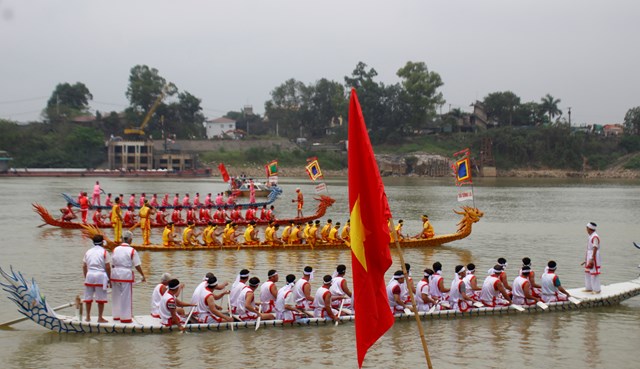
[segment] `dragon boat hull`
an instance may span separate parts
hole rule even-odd
[[[335,243],[323,242],[314,244],[303,243],[271,245],[262,243],[260,244],[246,244],[238,243],[226,245],[216,245],[208,246],[196,245],[184,246],[180,245],[172,246],[166,246],[154,244],[147,245],[133,244],[132,246],[140,251],[184,251],[207,250],[239,250],[243,249],[252,250],[295,250],[342,249],[347,250],[351,248],[347,242],[337,242]],[[457,233],[437,235],[431,238],[425,239],[404,239],[399,242],[402,247],[407,248],[413,248],[436,247],[465,238],[471,234],[472,228],[472,224],[478,221],[484,214],[476,208],[464,207],[462,212],[454,211],[454,212],[464,216],[458,223],[458,228]],[[101,233],[99,229],[85,224],[83,233],[90,239],[96,234]],[[117,246],[109,240],[106,247],[111,248]],[[395,243],[391,240],[390,247],[395,247]],[[106,240],[109,239],[103,234]]]
[[[19,312],[36,323],[48,329],[62,333],[97,333],[106,334],[118,333],[122,334],[145,333],[166,333],[180,331],[177,326],[161,326],[159,319],[147,315],[133,317],[133,323],[125,324],[115,322],[107,316],[108,323],[89,322],[83,321],[76,316],[59,315],[55,313],[41,293],[34,279],[29,284],[20,273],[15,273],[12,268],[9,274],[0,268],[0,272],[7,282],[0,284],[9,297],[18,307]],[[569,293],[574,297],[581,299],[579,304],[568,301],[549,303],[548,309],[544,310],[537,306],[524,306],[521,312],[509,307],[484,308],[474,308],[466,312],[459,312],[451,310],[417,313],[423,320],[464,318],[471,319],[494,315],[512,315],[540,313],[561,312],[614,305],[640,294],[640,278],[629,281],[603,286],[600,294],[594,295],[581,292],[581,288],[569,289]],[[256,329],[256,321],[207,324],[185,324],[185,330],[189,332],[222,331],[244,328]],[[259,322],[261,327],[289,327],[333,324],[332,320],[317,318],[305,318],[290,322],[279,320],[268,320]],[[416,318],[411,314],[395,314],[395,319],[399,321]],[[340,321],[345,322],[354,321],[356,316],[341,316]]]
[[[39,204],[32,204],[35,212],[39,214],[43,221],[47,224],[56,227],[67,229],[82,229],[88,225],[98,228],[107,229],[112,228],[110,223],[106,223],[98,225],[94,224],[85,224],[78,222],[74,222],[62,221],[53,217],[49,211],[43,206]],[[328,207],[332,206],[335,200],[330,197],[323,195],[316,199],[319,203],[315,213],[310,216],[299,218],[289,218],[275,219],[273,223],[281,225],[287,225],[292,222],[297,223],[305,223],[309,221],[317,219],[325,215]],[[151,224],[151,228],[162,228],[166,225],[153,222]],[[256,225],[267,225],[269,222],[265,220],[256,220]],[[175,227],[183,227],[188,226],[186,222],[174,223]],[[249,225],[249,221],[237,221],[236,224],[243,226]],[[136,224],[123,224],[123,228],[130,228],[136,226]],[[195,226],[206,226],[207,222],[197,222]],[[216,223],[219,225],[225,225],[222,223]]]

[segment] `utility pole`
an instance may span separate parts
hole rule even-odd
[[[568,121],[570,127],[571,125],[571,107],[568,107]]]

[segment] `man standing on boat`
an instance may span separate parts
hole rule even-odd
[[[80,197],[79,200],[80,209],[81,213],[82,221],[85,225],[87,223],[88,211],[90,206],[88,197],[86,192],[82,192]]]
[[[121,240],[122,228],[122,224],[123,220],[121,206],[120,207],[121,198],[116,196],[115,202],[112,208],[110,220],[112,226],[114,230],[114,242],[120,242]]]
[[[100,194],[104,192],[100,187],[99,181],[96,181],[96,182],[93,189],[92,198],[92,205],[95,206],[99,206],[101,205],[100,200]]]
[[[584,265],[585,267],[585,292],[590,292],[596,294],[600,293],[601,289],[600,279],[599,278],[601,265],[600,246],[600,240],[596,230],[597,224],[593,222],[589,222],[586,226],[586,230],[588,234],[587,247]]]
[[[132,311],[132,289],[135,278],[133,270],[135,268],[140,274],[142,278],[141,282],[147,281],[142,270],[140,258],[136,250],[130,246],[133,236],[132,232],[126,230],[123,235],[123,243],[118,246],[113,250],[111,278],[113,295],[112,307],[113,309],[113,319],[122,323],[131,323],[133,318]]]
[[[142,207],[139,211],[140,222],[140,226],[142,231],[143,241],[143,245],[150,245],[151,221],[152,217],[156,212],[155,208],[151,207],[148,200],[145,200]]]
[[[297,217],[302,219],[303,215],[302,208],[303,210],[304,200],[303,195],[300,189],[301,188],[296,188],[296,191],[297,195],[296,199],[293,199],[292,202],[297,202]]]
[[[83,270],[85,290],[83,301],[86,307],[86,316],[85,321],[90,322],[91,306],[94,298],[98,307],[98,323],[107,323],[107,320],[103,318],[104,306],[107,301],[107,291],[111,270],[111,259],[109,254],[103,247],[103,235],[94,235],[92,240],[94,246],[85,253],[83,264]]]

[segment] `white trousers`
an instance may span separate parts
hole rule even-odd
[[[123,323],[127,323],[132,322],[132,283],[128,282],[112,282],[112,311],[114,320],[119,320]]]
[[[596,292],[600,292],[601,290],[601,286],[600,282],[599,275],[593,275],[587,272],[585,274],[585,288],[586,290],[590,290]]]

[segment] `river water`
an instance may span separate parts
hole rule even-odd
[[[585,223],[598,222],[603,252],[603,284],[633,280],[639,273],[640,253],[631,243],[640,239],[637,223],[640,200],[640,188],[638,180],[482,179],[475,182],[475,205],[486,213],[468,238],[439,248],[405,250],[405,260],[411,264],[416,281],[422,269],[439,260],[444,266],[445,284],[450,283],[455,265],[475,262],[480,280],[500,256],[509,260],[508,277],[513,280],[523,257],[530,256],[538,276],[549,259],[559,262],[558,273],[565,287],[582,287],[584,277],[580,266],[586,243]],[[312,327],[250,329],[204,333],[148,335],[68,335],[51,332],[28,321],[15,325],[13,330],[0,330],[0,366],[4,368],[164,367],[293,368],[357,367],[353,323]],[[423,322],[434,367],[538,367],[637,368],[635,350],[640,339],[640,297],[615,306],[575,311],[427,321]],[[37,227],[42,223],[29,204],[38,202],[55,212],[64,205],[60,192],[76,194],[82,190],[90,192],[95,178],[4,178],[0,180],[0,266],[6,269],[11,265],[29,278],[35,278],[52,307],[67,303],[82,291],[82,258],[89,245],[76,231]],[[134,312],[147,314],[151,291],[163,272],[170,272],[192,289],[206,272],[213,271],[221,279],[231,281],[240,269],[247,268],[264,281],[268,269],[277,268],[281,277],[291,272],[300,277],[303,266],[312,265],[316,271],[311,290],[315,291],[322,275],[331,273],[339,262],[350,266],[349,251],[314,251],[278,252],[252,251],[141,253],[144,271],[151,282],[134,287]],[[395,221],[405,219],[405,233],[414,234],[420,230],[420,215],[427,212],[437,233],[454,233],[459,216],[452,212],[461,205],[456,200],[456,189],[450,179],[388,178],[384,182]],[[397,322],[368,352],[363,366],[367,368],[402,368],[426,366],[415,320]],[[215,193],[226,189],[219,179],[135,179],[105,178],[99,181],[108,193],[170,193]],[[277,216],[294,216],[294,188],[301,187],[305,197],[305,214],[313,212],[313,187],[308,178],[282,180],[284,196],[275,203]],[[346,180],[327,180],[329,194],[337,200],[326,216],[342,223],[349,217]],[[18,317],[14,303],[0,296],[0,322]],[[399,268],[398,255],[393,251],[394,264],[387,274]],[[159,230],[151,237],[159,242]]]

